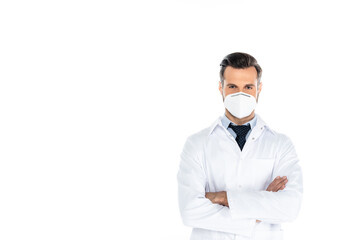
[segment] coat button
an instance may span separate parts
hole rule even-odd
[[[242,188],[242,185],[238,185],[239,188]]]

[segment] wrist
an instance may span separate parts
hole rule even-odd
[[[218,203],[225,206],[228,206],[227,196],[226,191],[221,191],[223,192],[219,192],[218,197]]]
[[[229,207],[227,196],[227,192],[225,190],[224,193],[223,205]]]

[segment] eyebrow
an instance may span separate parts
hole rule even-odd
[[[226,86],[233,85],[237,86],[237,85],[232,83],[228,83],[227,85],[226,83]],[[253,84],[246,84],[245,86],[247,87],[248,86],[256,86]]]

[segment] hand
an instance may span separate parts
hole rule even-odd
[[[205,197],[209,199],[212,203],[217,204],[223,205],[229,207],[227,197],[227,195],[225,191],[221,191],[223,192],[207,192],[205,195]],[[285,188],[285,185],[288,181],[286,176],[280,177],[278,176],[271,182],[266,190],[266,191],[275,192],[282,190]],[[260,220],[256,220],[256,223],[262,222]]]
[[[278,190],[283,190],[285,187],[285,185],[288,181],[287,177],[285,176],[282,177],[278,176],[273,180],[273,182],[269,184],[268,189],[267,187],[266,191],[275,192],[280,191]],[[256,223],[262,222],[260,220],[256,220]]]
[[[281,176],[277,176],[269,185],[267,189],[266,190],[266,191],[275,192],[280,191],[278,190],[283,190],[285,188],[285,184],[289,181],[288,180],[286,176],[280,177]]]
[[[205,195],[205,197],[209,199],[212,203],[217,204],[218,204],[229,207],[228,205],[227,196],[226,192],[224,191],[220,191],[222,192],[207,192]]]

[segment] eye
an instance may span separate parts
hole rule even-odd
[[[250,90],[254,88],[251,86],[246,86],[246,89]]]
[[[235,86],[234,85],[230,85],[229,88],[235,88]]]

